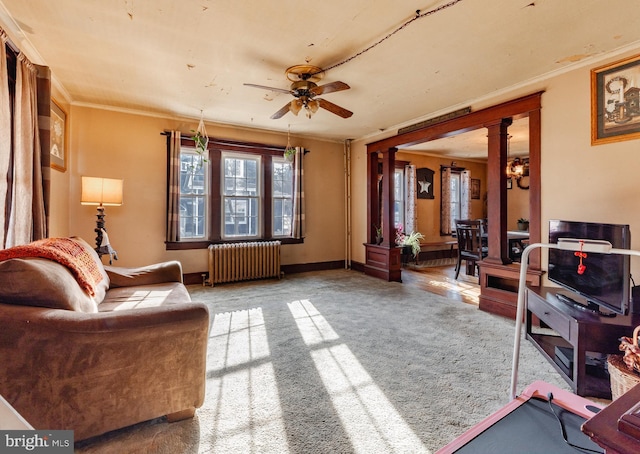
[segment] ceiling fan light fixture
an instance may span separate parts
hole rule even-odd
[[[306,116],[310,119],[317,111],[319,108],[319,102],[316,100],[307,98],[303,100],[302,101],[303,106],[304,104]]]
[[[341,81],[337,81],[322,85],[317,85],[317,83],[322,77],[324,72],[321,68],[310,65],[299,65],[288,68],[286,72],[288,79],[292,82],[289,90],[253,84],[244,84],[251,87],[270,90],[280,93],[285,93],[295,96],[294,100],[287,103],[270,117],[272,119],[280,119],[290,111],[296,116],[304,107],[306,116],[310,118],[320,109],[324,109],[343,118],[347,118],[352,117],[353,113],[337,105],[323,99],[319,99],[315,100],[314,97],[335,92],[343,91],[349,89],[349,85]]]
[[[291,101],[290,106],[290,111],[296,115],[297,116],[300,111],[302,107],[302,103],[299,99],[295,99]]]

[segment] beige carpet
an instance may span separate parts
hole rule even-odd
[[[293,275],[277,280],[221,285],[214,288],[188,287],[194,300],[207,302],[211,312],[211,329],[208,360],[206,401],[193,420],[169,424],[162,418],[108,434],[78,445],[77,453],[397,453],[432,453],[508,401],[514,322],[479,311],[476,307],[425,292],[411,286],[374,279],[353,271],[338,270]],[[537,378],[569,389],[542,356],[525,340],[522,345],[519,391]]]

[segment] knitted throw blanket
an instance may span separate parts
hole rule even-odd
[[[95,287],[103,278],[98,265],[92,256],[82,245],[71,239],[67,238],[47,238],[24,245],[15,246],[4,250],[0,250],[0,261],[8,260],[14,258],[25,258],[34,257],[48,259],[59,263],[67,267],[75,278],[82,289],[91,296],[95,296]]]

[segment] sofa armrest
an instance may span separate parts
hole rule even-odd
[[[110,288],[148,285],[169,282],[183,282],[182,269],[180,261],[168,261],[137,268],[129,268],[110,266],[104,267],[110,280]]]

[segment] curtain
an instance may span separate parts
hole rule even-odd
[[[11,156],[11,121],[10,102],[6,48],[6,43],[8,38],[4,31],[0,29],[0,132],[0,249],[5,248],[6,231],[7,219],[5,215],[7,212],[7,204],[9,192],[8,187],[9,167]]]
[[[39,136],[37,94],[37,70],[21,52],[17,58],[16,79],[16,86],[13,129],[14,133],[14,150],[12,163],[13,167],[9,221],[5,243],[6,247],[29,243],[46,235],[46,221],[42,185],[41,158]]]
[[[168,183],[167,206],[167,215],[166,242],[175,242],[180,240],[179,222],[180,198],[180,163],[181,135],[180,131],[172,131],[167,139],[168,143]]]
[[[461,219],[471,219],[471,197],[470,184],[471,176],[470,171],[466,170],[461,172],[460,183],[460,213]]]
[[[451,235],[451,206],[449,202],[451,197],[450,189],[451,181],[451,168],[441,168],[441,211],[440,234],[443,235]]]
[[[293,182],[293,205],[292,210],[293,214],[292,225],[292,237],[298,239],[304,238],[305,228],[304,190],[303,182],[304,178],[303,164],[304,158],[304,149],[300,147],[296,147],[296,152],[294,156],[293,169],[294,167]]]
[[[406,196],[405,205],[405,221],[404,232],[408,234],[417,230],[418,221],[417,218],[417,201],[416,192],[417,188],[416,175],[416,165],[407,165],[405,168],[405,178],[406,188],[405,192]]]

